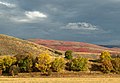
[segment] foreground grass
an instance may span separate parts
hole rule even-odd
[[[119,83],[120,82],[120,78],[0,78],[0,83]]]
[[[103,74],[102,72],[96,72],[92,71],[91,73],[89,72],[79,72],[67,71],[65,72],[51,72],[53,73],[49,76],[44,75],[40,72],[36,72],[26,73],[19,73],[18,75],[12,76],[7,75],[9,74],[4,74],[1,76],[0,77],[1,78],[120,78],[120,74],[115,74],[111,73],[107,74]]]
[[[0,83],[119,83],[120,81],[120,74],[111,74],[95,73],[88,73],[78,72],[74,72],[58,73],[52,73],[52,75],[50,76],[42,76],[41,73],[37,72],[33,72],[31,73],[19,73],[19,75],[17,76],[0,76]]]

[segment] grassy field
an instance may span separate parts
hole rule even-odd
[[[10,36],[0,34],[0,54],[1,56],[6,55],[23,55],[32,54],[33,57],[38,55],[43,52],[47,50],[50,54],[54,56],[55,55],[59,55],[54,52],[56,51],[52,49],[44,46],[33,43],[28,41],[17,38]]]
[[[120,82],[120,78],[0,78],[0,83],[119,83]]]

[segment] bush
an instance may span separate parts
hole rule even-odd
[[[4,63],[3,58],[0,58],[0,70],[2,70],[3,66]]]
[[[0,68],[0,77],[2,74],[2,70]]]
[[[9,72],[9,69],[11,65],[15,64],[17,60],[15,59],[17,58],[9,56],[5,56],[1,58],[0,62],[1,66],[0,64],[2,70],[5,72]]]
[[[19,69],[16,65],[12,65],[9,70],[9,74],[13,76],[16,75],[18,75],[19,71]]]
[[[3,60],[4,59],[0,58],[0,77],[2,74],[3,64],[4,64]]]
[[[103,73],[109,73],[113,70],[113,66],[112,65],[111,60],[107,59],[106,59],[102,60],[102,62],[101,69]]]
[[[37,70],[39,70],[43,73],[45,73],[50,69],[51,65],[50,62],[51,64],[51,56],[46,52],[42,53],[36,58],[36,60],[35,67],[39,69]]]
[[[47,76],[51,76],[52,74],[52,70],[50,69],[47,71],[47,73],[48,71]]]
[[[84,71],[88,70],[88,60],[86,58],[80,57],[78,58],[72,59],[71,61],[66,64],[67,65],[67,69],[71,71],[71,70],[76,71]]]
[[[21,72],[31,72],[32,70],[33,63],[33,59],[32,56],[29,55],[24,58],[22,58],[18,61],[18,65],[19,67]]]
[[[65,65],[65,63],[64,58],[57,58],[52,62],[51,67],[51,68],[54,72],[58,72],[64,69]]]
[[[112,59],[110,53],[107,51],[105,51],[101,53],[100,57],[100,61],[102,65],[101,64],[101,69],[103,73],[110,73],[113,69],[113,67],[111,61]]]
[[[55,51],[55,54],[62,55],[62,53],[58,51]]]
[[[97,62],[96,64],[91,64],[90,72],[91,71],[101,71],[101,64],[100,66]]]
[[[115,73],[120,73],[120,58],[114,58],[112,61],[112,63],[114,70]]]
[[[110,53],[107,51],[103,51],[100,56],[100,60],[103,61],[101,60],[107,59],[111,60],[112,59]]]
[[[67,50],[65,53],[65,58],[69,60],[73,58],[72,53],[74,53],[70,50]]]

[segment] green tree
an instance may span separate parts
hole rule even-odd
[[[68,49],[65,53],[65,58],[69,60],[73,58],[73,54],[72,56],[73,51],[69,50]]]
[[[36,62],[35,65],[37,69],[38,67],[38,71],[39,70],[45,74],[46,72],[50,70],[51,64],[50,65],[51,61],[51,56],[46,52],[42,53],[36,58]]]
[[[24,58],[19,59],[18,61],[18,65],[20,69],[21,72],[31,72],[32,70],[33,63],[33,59],[32,56],[29,55]]]
[[[88,70],[88,60],[87,59],[82,57],[77,57],[79,58],[75,58],[71,60],[71,61],[67,63],[67,68],[68,70],[79,71],[83,71]]]
[[[65,61],[64,58],[54,58],[56,59],[52,62],[51,67],[54,72],[59,72],[64,69],[65,65]]]

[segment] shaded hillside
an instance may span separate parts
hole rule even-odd
[[[111,48],[120,48],[120,45],[99,45],[101,46]]]
[[[0,35],[0,55],[15,55],[22,54],[23,55],[27,53],[31,53],[36,56],[42,52],[48,50],[48,52],[52,55],[56,55],[54,52],[56,51],[54,50],[44,46],[33,43],[25,40],[19,39],[14,37],[8,36],[1,34]]]
[[[72,50],[76,52],[80,52],[95,53],[99,53],[105,50],[107,50],[113,53],[119,53],[120,49],[112,49],[105,47],[100,46],[92,44],[82,42],[78,42],[64,41],[51,40],[37,39],[29,39],[29,41],[31,41],[35,43],[49,47],[55,49],[64,51],[68,50]]]

